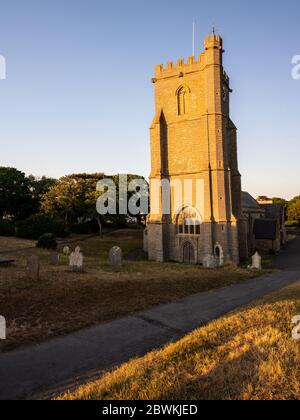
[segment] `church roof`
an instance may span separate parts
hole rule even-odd
[[[247,192],[242,192],[242,208],[244,209],[248,209],[261,210],[261,208],[255,199]]]
[[[237,127],[236,126],[230,118],[229,121],[229,128],[236,130],[237,130]]]

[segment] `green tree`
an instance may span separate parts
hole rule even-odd
[[[289,202],[286,200],[282,198],[276,197],[274,197],[273,200],[273,204],[278,205],[282,205],[283,207],[287,207]]]
[[[299,200],[300,200],[300,196],[298,196],[294,197],[291,201],[290,199],[289,205],[292,205],[293,204]]]
[[[117,225],[126,224],[127,215],[119,215],[119,175],[105,177],[103,173],[97,173],[95,174],[73,174],[62,178],[53,186],[49,190],[43,197],[41,207],[44,212],[54,217],[62,218],[68,224],[75,224],[81,219],[87,221],[96,220],[101,234],[104,222],[109,222]],[[97,183],[104,178],[108,178],[114,181],[116,188],[116,199],[117,215],[99,215],[97,211],[96,204],[98,199],[102,193],[97,190]],[[143,179],[142,177],[128,174],[127,181],[129,183],[134,179]],[[134,194],[128,191],[127,200]],[[137,215],[138,221],[146,215]]]
[[[26,177],[24,173],[14,168],[0,167],[0,219],[10,217],[8,218],[20,219],[28,217],[33,212],[34,206],[34,201],[30,186],[30,180]]]
[[[291,221],[296,221],[300,223],[300,196],[299,198],[295,200],[295,199],[291,201],[291,203],[288,208],[288,220]]]
[[[59,179],[48,191],[43,197],[41,207],[44,212],[54,217],[62,218],[68,224],[77,223],[79,219],[86,219],[96,217],[96,201],[99,195],[96,191],[96,185],[99,180],[103,179],[104,175],[100,173],[101,174],[73,174]]]
[[[41,210],[52,217],[58,217],[65,221],[66,224],[70,224],[76,222],[78,217],[82,216],[84,212],[84,194],[82,182],[71,177],[67,176],[62,178],[54,185],[49,189],[47,193],[43,196],[41,204]]]
[[[105,221],[105,217],[101,215],[97,212],[96,205],[98,198],[102,195],[97,189],[97,183],[102,180],[106,176],[102,173],[97,173],[93,174],[79,174],[73,175],[76,179],[80,179],[84,188],[84,201],[83,205],[84,209],[84,217],[87,219],[94,220],[97,222],[99,229],[99,233],[101,236],[103,229],[103,225]]]
[[[274,198],[273,199],[273,204],[275,205],[279,205],[283,206],[284,210],[285,221],[288,217],[288,210],[289,202],[282,198],[276,197]]]
[[[30,189],[33,197],[35,209],[34,213],[38,213],[41,209],[41,205],[43,197],[49,190],[51,188],[57,183],[57,179],[49,178],[44,176],[40,178],[38,178],[32,175],[28,176],[30,184]]]

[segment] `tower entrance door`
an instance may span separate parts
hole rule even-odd
[[[195,264],[195,251],[193,246],[190,242],[186,242],[183,246],[183,262],[186,264]]]

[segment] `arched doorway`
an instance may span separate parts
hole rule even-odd
[[[222,266],[224,263],[224,255],[223,250],[220,244],[217,244],[215,247],[215,254],[217,265],[218,266]]]
[[[183,246],[183,263],[188,264],[195,264],[195,252],[194,247],[190,242],[186,242]]]

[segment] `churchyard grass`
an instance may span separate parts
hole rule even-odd
[[[51,252],[35,248],[7,254],[16,260],[15,264],[9,267],[0,267],[0,313],[7,318],[7,341],[0,341],[0,351],[9,351],[24,345],[28,345],[66,334],[83,328],[126,316],[153,306],[174,301],[189,295],[237,283],[246,279],[256,276],[261,273],[231,266],[220,269],[210,270],[197,266],[182,265],[174,263],[161,264],[145,260],[124,262],[122,267],[110,267],[107,262],[109,249],[114,246],[121,246],[124,255],[142,247],[142,230],[124,230],[112,233],[103,237],[95,237],[69,244],[72,251],[79,244],[84,255],[84,273],[71,273],[68,266],[68,258],[62,254],[62,244],[60,248],[60,263],[56,266],[51,264],[50,256]],[[31,255],[39,256],[41,264],[39,280],[31,280],[26,277],[26,260]]]
[[[300,342],[292,339],[292,318],[300,313],[300,283],[268,296],[247,307],[236,311],[194,332],[183,339],[160,350],[150,353],[142,358],[136,359],[105,375],[97,381],[92,382],[64,395],[59,399],[75,400],[79,399],[88,400],[231,400],[300,400]]]
[[[0,253],[5,253],[16,250],[21,249],[19,250],[26,248],[35,247],[35,241],[27,240],[11,237],[1,237],[0,235]]]

